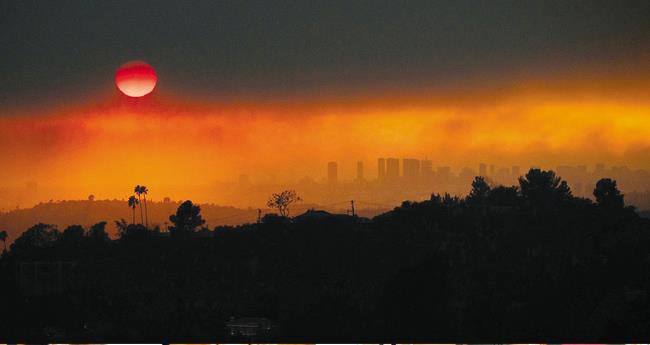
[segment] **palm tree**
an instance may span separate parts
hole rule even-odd
[[[128,206],[132,208],[133,216],[132,220],[133,218],[132,224],[135,224],[135,209],[138,204],[139,204],[139,200],[134,196],[133,195],[129,197],[128,202]]]
[[[3,241],[4,246],[4,250],[6,253],[6,240],[8,236],[7,232],[5,231],[0,231],[0,240]]]
[[[146,196],[148,192],[148,189],[145,185],[141,186],[140,187],[141,194],[143,194],[144,204],[145,221],[145,225],[148,229],[148,216],[147,203]]]
[[[143,191],[142,186],[138,185],[137,184],[134,188],[134,192],[138,195],[138,199],[140,207],[141,219],[141,224],[144,224],[143,210],[142,209],[141,195]]]

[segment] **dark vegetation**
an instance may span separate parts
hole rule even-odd
[[[9,238],[7,242],[7,247],[26,229],[34,225],[35,220],[49,224],[55,224],[60,229],[64,229],[68,226],[78,224],[88,228],[94,224],[105,220],[107,221],[106,230],[112,238],[117,238],[117,228],[112,220],[126,219],[130,224],[133,219],[133,213],[131,208],[127,207],[127,200],[92,200],[70,200],[46,202],[38,204],[31,208],[26,208],[0,213],[0,229],[7,231]],[[207,224],[241,224],[256,221],[258,213],[256,209],[239,208],[209,204],[201,204],[201,213]],[[147,197],[147,205],[148,225],[153,228],[157,226],[164,229],[170,224],[169,215],[175,212],[181,202],[171,200],[152,202]],[[140,224],[141,218],[140,205],[144,206],[144,199],[142,204],[136,204],[135,219]]]
[[[614,180],[601,179],[593,190],[596,202],[572,196],[568,185],[551,171],[530,170],[515,187],[491,186],[480,176],[474,180],[470,194],[463,198],[434,194],[429,201],[409,202],[372,219],[314,211],[292,218],[267,213],[260,223],[204,229],[199,207],[186,200],[170,218],[169,232],[149,228],[136,222],[117,221],[119,240],[108,239],[103,222],[86,229],[72,225],[62,232],[46,224],[37,224],[25,231],[2,256],[0,284],[3,306],[0,334],[13,338],[101,341],[136,339],[162,341],[176,339],[228,339],[224,326],[231,316],[269,317],[277,326],[269,341],[301,341],[307,339],[341,341],[402,339],[411,341],[492,340],[557,340],[578,342],[647,339],[650,335],[650,220],[639,217],[632,207],[626,207]],[[71,262],[74,268],[57,290],[46,293],[30,293],[30,282],[22,279],[26,264],[34,262]]]

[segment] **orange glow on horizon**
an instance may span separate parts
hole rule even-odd
[[[303,104],[256,103],[226,104],[189,102],[163,97],[134,102],[117,99],[101,104],[63,108],[56,111],[0,117],[0,177],[4,186],[21,186],[34,181],[43,186],[36,199],[65,198],[84,198],[92,192],[99,198],[121,198],[127,196],[132,185],[144,183],[155,193],[151,198],[158,199],[167,196],[178,199],[188,198],[228,203],[212,192],[201,195],[189,194],[187,186],[213,185],[219,181],[236,181],[240,174],[248,174],[252,181],[282,183],[309,175],[317,181],[323,177],[326,161],[339,161],[339,174],[343,180],[353,178],[356,160],[365,161],[367,174],[372,179],[377,157],[408,157],[433,159],[434,166],[473,167],[479,162],[522,166],[539,165],[552,168],[564,164],[594,164],[598,162],[641,168],[650,168],[650,100],[620,94],[609,97],[584,89],[574,88],[580,92],[500,91],[498,98],[486,93],[462,97],[437,95],[430,101],[419,99],[413,102],[398,100],[327,102]],[[643,89],[634,88],[634,92],[649,91],[642,83]]]

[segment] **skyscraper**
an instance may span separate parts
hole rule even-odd
[[[378,161],[378,178],[379,180],[383,180],[384,179],[386,174],[386,170],[385,159],[383,158],[379,158]]]
[[[420,175],[420,161],[417,159],[403,159],[403,173],[404,179],[408,182],[415,182],[419,179]]]
[[[388,158],[386,161],[386,179],[389,180],[394,181],[398,179],[400,175],[399,174],[399,159],[395,158]]]
[[[327,180],[328,184],[336,184],[338,181],[337,163],[335,162],[328,162],[327,169]]]
[[[358,161],[357,164],[357,175],[356,180],[359,181],[363,181],[364,179],[363,163],[362,161]]]
[[[516,166],[512,166],[511,173],[511,174],[513,178],[517,178],[521,176],[520,167],[515,165]]]
[[[479,166],[479,176],[486,177],[487,177],[487,165],[484,163],[480,163]]]
[[[428,178],[433,176],[433,168],[432,161],[430,160],[426,160],[426,159],[421,161],[420,170],[421,176],[424,178]]]

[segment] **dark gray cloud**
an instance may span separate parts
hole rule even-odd
[[[124,61],[141,58],[155,66],[168,91],[198,95],[317,95],[323,93],[337,94],[365,88],[412,87],[419,85],[465,83],[502,78],[521,73],[558,73],[588,65],[606,67],[625,63],[647,52],[650,45],[650,1],[336,1],[3,1],[0,5],[0,38],[3,52],[0,68],[0,104],[5,107],[33,102],[66,102],[111,88],[113,71]]]

